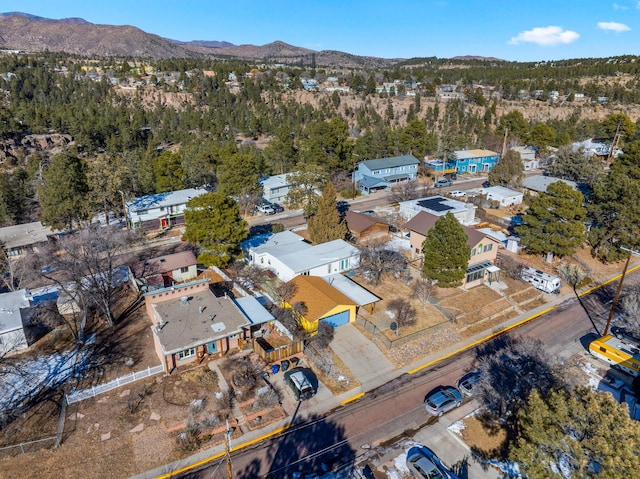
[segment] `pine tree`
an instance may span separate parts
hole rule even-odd
[[[336,206],[336,192],[332,183],[328,182],[323,191],[318,203],[317,213],[308,220],[308,231],[310,239],[317,244],[323,243],[338,239],[344,239],[348,231],[344,220],[341,218]]]
[[[618,403],[611,394],[580,386],[570,393],[563,391],[552,392],[546,402],[535,389],[530,396],[527,407],[521,410],[519,414],[521,427],[518,441],[511,450],[510,459],[518,463],[522,476],[531,479],[600,477],[610,479],[624,479],[637,476],[640,466],[640,456],[637,452],[637,447],[640,442],[640,423],[631,419],[626,405]]]
[[[238,206],[234,200],[216,192],[210,192],[191,199],[187,204],[185,212],[185,230],[184,239],[194,243],[199,251],[198,262],[208,266],[224,267],[239,255],[239,245],[248,235],[247,223],[241,219]]]
[[[43,184],[38,190],[38,195],[42,209],[41,219],[42,223],[55,229],[76,228],[89,217],[88,188],[85,162],[79,158],[68,154],[55,155],[43,175]]]
[[[558,181],[548,186],[547,191],[534,198],[531,205],[523,216],[523,224],[515,229],[521,238],[521,243],[534,253],[544,254],[549,252],[561,256],[573,254],[576,250],[585,240],[585,229],[584,222],[586,215],[586,210],[583,206],[583,195],[564,182]]]
[[[446,288],[460,286],[463,282],[470,257],[470,249],[467,236],[462,226],[451,213],[447,213],[437,220],[433,228],[429,231],[423,244],[424,258],[423,263],[422,276],[432,281],[436,281],[438,287]]]
[[[493,168],[489,173],[488,178],[492,186],[498,185],[501,186],[515,186],[519,185],[522,179],[524,171],[524,166],[522,162],[520,154],[516,151],[512,150],[508,150],[507,152]]]

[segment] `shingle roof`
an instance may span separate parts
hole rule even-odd
[[[409,165],[415,165],[419,164],[419,160],[412,155],[404,155],[395,157],[367,160],[366,160],[361,163],[365,165],[371,170],[387,168],[392,168],[400,166]]]
[[[439,217],[424,211],[421,211],[404,225],[409,230],[424,236],[426,236],[431,228],[433,228]],[[470,248],[474,247],[480,242],[487,238],[485,234],[477,230],[461,225],[463,228],[467,236],[467,242]]]
[[[297,276],[289,282],[296,285],[297,289],[296,293],[289,303],[294,304],[300,302],[306,306],[307,310],[305,317],[308,321],[312,322],[319,319],[338,305],[355,305],[357,304],[335,288],[330,285],[321,277],[307,276]]]
[[[182,252],[151,258],[137,263],[131,268],[135,278],[140,278],[150,275],[161,274],[197,264],[196,257],[192,251],[184,251]]]
[[[385,222],[378,219],[369,215],[352,211],[347,211],[345,215],[345,221],[348,229],[356,233],[360,233],[364,231],[368,228],[376,224],[386,224]]]

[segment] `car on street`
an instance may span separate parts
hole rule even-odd
[[[457,388],[463,395],[468,396],[473,396],[476,385],[480,381],[481,377],[481,373],[478,371],[471,371],[460,378],[457,384]]]
[[[441,178],[434,183],[434,187],[438,188],[452,186],[453,184],[454,183],[450,180]]]
[[[444,465],[437,455],[430,449],[423,445],[417,445],[410,448],[407,452],[406,465],[412,477],[420,479],[458,479],[458,477]]]
[[[272,206],[266,204],[262,204],[256,207],[257,211],[265,215],[272,215],[276,213]]]
[[[462,401],[462,395],[454,386],[439,386],[427,394],[424,401],[425,409],[431,414],[435,416],[441,416],[446,412],[461,405]]]
[[[284,211],[284,207],[276,203],[272,203],[271,206],[273,209],[275,213],[280,213]]]
[[[453,197],[462,197],[466,196],[466,193],[463,191],[459,190],[455,190],[448,193],[448,194]]]
[[[491,185],[490,181],[487,180],[482,183],[482,187],[484,188],[488,188],[492,186]]]

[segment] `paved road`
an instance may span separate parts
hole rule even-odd
[[[362,447],[374,445],[380,447],[388,446],[401,439],[415,437],[442,454],[447,463],[457,462],[470,454],[461,447],[460,451],[440,450],[443,444],[448,444],[443,434],[449,434],[444,427],[430,427],[438,421],[426,413],[422,406],[425,393],[433,387],[443,384],[454,384],[465,371],[471,368],[476,354],[475,350],[468,350],[413,375],[406,374],[393,380],[357,401],[338,408],[325,415],[312,416],[300,426],[269,440],[233,454],[234,477],[241,479],[262,477],[287,478],[299,471],[322,471],[322,463],[331,465],[336,462],[361,463],[362,455],[368,451]],[[594,324],[600,332],[606,319],[606,307],[596,293],[580,300],[570,300],[551,312],[518,328],[516,333],[540,339],[548,350],[563,357],[585,352],[585,338],[595,333]],[[200,473],[194,473],[184,477],[222,479],[226,473],[225,467],[215,464]],[[494,478],[473,461],[469,464],[468,477]],[[446,416],[443,420],[452,420],[455,411]]]

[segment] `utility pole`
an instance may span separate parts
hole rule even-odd
[[[127,214],[125,198],[124,193],[122,190],[118,190],[121,196],[123,212],[127,231],[129,231],[129,224]],[[107,218],[107,225],[108,223],[108,216]]]
[[[607,335],[609,330],[618,301],[621,291],[624,279],[630,263],[631,256],[634,254],[640,254],[640,252],[629,249],[624,247],[619,248],[629,253],[615,294],[613,299],[611,308],[609,313],[607,322],[602,336]]]
[[[230,452],[230,438],[231,432],[229,426],[229,422],[227,418],[226,423],[225,446],[225,454],[227,469],[227,475],[228,479],[233,479],[233,475],[232,468]]]
[[[621,135],[619,131],[620,130],[621,122],[618,122],[613,140],[608,153],[607,156],[607,162],[608,162],[612,161],[614,153],[615,148],[616,148]]]
[[[504,137],[501,154],[501,159],[505,157],[504,156],[506,151],[507,140],[508,136],[508,128],[505,128],[505,132]]]

